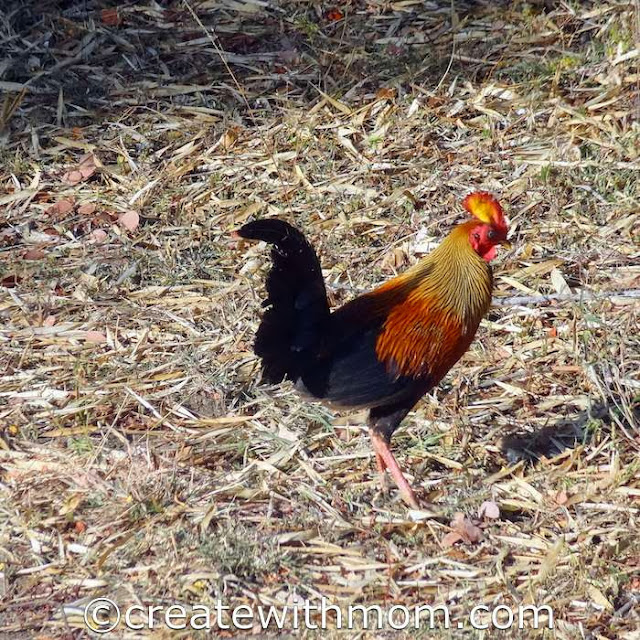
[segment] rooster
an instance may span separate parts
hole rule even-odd
[[[262,359],[263,381],[273,384],[289,379],[306,395],[337,408],[369,408],[368,425],[378,468],[384,487],[385,469],[390,472],[405,502],[412,508],[418,508],[418,502],[390,449],[390,438],[401,422],[422,396],[438,384],[469,347],[481,321],[491,304],[493,281],[489,262],[495,257],[497,244],[505,244],[508,228],[501,206],[490,193],[474,191],[461,203],[473,218],[456,226],[436,249],[412,267],[372,291],[359,296],[334,311],[330,311],[318,256],[301,232],[286,222],[276,219],[263,219],[245,224],[236,232],[241,238],[264,241],[273,245],[271,255],[273,264],[266,281],[267,300],[254,345],[255,353]]]

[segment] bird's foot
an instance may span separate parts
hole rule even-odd
[[[396,483],[402,498],[407,505],[413,509],[419,510],[420,508],[416,497],[408,482],[404,476],[387,443],[380,435],[372,431],[371,436],[373,446],[376,456],[376,463],[381,476],[381,483],[384,491],[386,483],[386,477],[383,470],[388,470]]]
[[[401,472],[397,478],[392,472],[392,475],[397,484],[401,496],[407,506],[415,510],[420,510],[420,506],[414,493],[410,485]]]

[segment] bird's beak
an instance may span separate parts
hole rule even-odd
[[[511,242],[506,239],[503,240],[499,243],[508,250],[509,250],[513,247],[512,246]]]

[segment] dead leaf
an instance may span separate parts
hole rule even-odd
[[[376,98],[380,100],[389,99],[394,99],[396,92],[396,90],[392,88],[380,88],[376,93]]]
[[[85,181],[95,173],[97,166],[97,161],[93,154],[87,154],[81,158],[76,168],[65,173],[62,177],[62,182],[72,186],[84,181]]]
[[[134,210],[130,210],[126,212],[119,216],[118,220],[119,224],[125,228],[130,231],[134,231],[138,227],[139,223],[139,214]]]
[[[121,24],[122,20],[116,8],[110,8],[106,9],[101,9],[101,20],[104,25],[109,26],[117,26]]]
[[[478,513],[478,518],[496,519],[500,519],[500,509],[497,503],[493,501],[484,501],[480,506]]]
[[[341,20],[345,17],[344,16],[343,12],[336,8],[332,8],[334,9],[329,10],[326,15],[327,19],[333,22]]]
[[[86,342],[96,343],[97,344],[106,342],[106,336],[103,332],[92,330],[86,332],[85,337]]]
[[[388,45],[387,50],[388,54],[392,56],[397,57],[402,55],[406,52],[404,48],[392,43],[392,44]]]
[[[89,235],[89,239],[99,244],[103,243],[108,237],[107,233],[102,229],[94,229]]]
[[[46,209],[46,213],[52,216],[57,219],[61,218],[68,213],[73,210],[74,204],[74,200],[70,198],[65,198],[53,204]]]
[[[389,270],[394,271],[400,268],[408,262],[408,255],[401,247],[397,247],[394,249],[386,253],[382,261],[382,267],[385,271]]]
[[[110,225],[117,220],[118,216],[117,212],[109,212],[101,211],[94,216],[94,221],[104,222]]]
[[[0,232],[0,246],[9,246],[17,244],[20,236],[17,230],[13,229],[2,229]]]
[[[80,172],[84,180],[88,179],[95,171],[95,166],[91,167],[87,166],[80,168]]]
[[[628,588],[629,592],[640,592],[640,577],[634,577],[628,584]]]
[[[16,286],[21,282],[22,278],[14,274],[9,275],[4,277],[0,282],[0,286],[6,287],[8,288],[12,288]]]
[[[38,248],[33,248],[26,251],[23,255],[23,259],[28,260],[40,260],[45,257],[45,253],[42,249]]]
[[[555,502],[559,505],[564,505],[567,503],[568,499],[568,495],[566,491],[565,490],[561,490],[556,493],[554,498]]]
[[[462,536],[458,533],[454,531],[448,533],[443,537],[441,541],[441,545],[446,548],[453,546],[457,542],[462,541]]]
[[[240,128],[236,126],[233,126],[228,129],[225,132],[221,137],[218,143],[222,146],[224,150],[229,151],[235,144],[239,136],[240,132]]]
[[[77,534],[81,534],[85,532],[87,529],[87,525],[84,521],[78,520],[74,522],[74,529]]]
[[[62,178],[63,182],[69,185],[76,185],[82,181],[82,173],[76,170],[72,170],[72,171],[65,173]]]
[[[479,541],[482,537],[482,530],[478,527],[461,512],[455,514],[450,526],[452,527],[453,533],[457,534],[462,541],[466,543],[474,543]]]
[[[591,584],[587,586],[587,592],[590,598],[594,603],[603,608],[607,610],[612,610],[614,607],[608,599],[600,589],[594,585]]]
[[[552,269],[550,276],[551,281],[552,285],[558,294],[571,294],[571,290],[566,281],[561,271],[557,267]]]
[[[81,215],[89,215],[95,212],[96,208],[95,204],[90,202],[86,202],[79,206],[76,212]]]

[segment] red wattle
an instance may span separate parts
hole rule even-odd
[[[492,245],[486,252],[482,254],[482,258],[486,261],[489,262],[495,258],[496,256],[496,249],[495,245]]]

